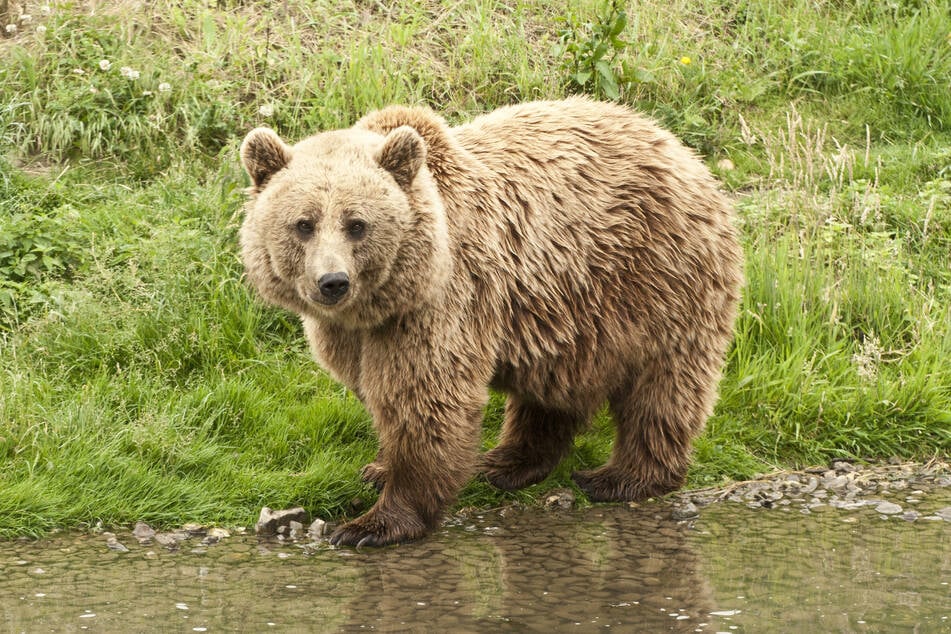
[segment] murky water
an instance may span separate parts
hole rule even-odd
[[[710,505],[692,522],[673,522],[668,505],[657,503],[636,508],[600,507],[581,512],[552,512],[536,509],[489,513],[448,526],[424,542],[377,550],[333,550],[326,546],[261,542],[250,536],[230,537],[207,547],[192,538],[173,553],[155,544],[140,547],[127,531],[117,535],[130,552],[111,552],[102,536],[76,535],[38,542],[0,542],[0,632],[254,631],[521,632],[603,631],[766,632],[951,632],[951,521],[883,517],[871,508],[802,513],[795,509],[753,510],[732,502]],[[922,516],[951,504],[951,488],[929,493],[916,505]]]

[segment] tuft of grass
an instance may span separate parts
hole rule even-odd
[[[436,3],[291,0],[272,6],[167,0],[133,11],[124,3],[20,3],[33,17],[0,45],[0,284],[0,536],[37,535],[58,527],[135,522],[251,524],[261,506],[303,505],[318,516],[340,516],[375,493],[358,482],[359,468],[377,453],[370,419],[357,400],[312,364],[295,317],[258,302],[244,285],[235,246],[245,183],[236,156],[244,132],[265,123],[293,140],[320,129],[345,127],[371,109],[395,102],[432,105],[454,123],[501,105],[580,91],[631,104],[654,117],[703,154],[736,198],[747,263],[747,287],[715,414],[698,442],[689,484],[700,485],[839,458],[924,458],[951,453],[951,142],[951,18],[942,3],[808,0],[781,3],[672,0],[631,4],[600,0]],[[473,480],[458,502],[470,507],[534,499],[552,486],[570,486],[570,471],[600,464],[611,452],[612,422],[603,412],[548,481],[512,495]],[[505,399],[494,394],[486,413],[483,447],[496,443]]]

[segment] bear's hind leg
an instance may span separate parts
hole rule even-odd
[[[482,456],[481,471],[490,483],[503,490],[517,490],[544,480],[571,448],[574,436],[586,424],[588,416],[580,414],[548,409],[536,404],[526,402],[514,396],[510,396],[506,404],[505,419],[499,445]]]
[[[692,438],[700,433],[711,410],[715,394],[715,382],[719,372],[711,363],[707,372],[697,367],[697,360],[692,360],[693,365],[664,361],[648,365],[633,380],[614,392],[608,400],[616,425],[616,439],[611,458],[606,465],[598,469],[573,473],[573,479],[592,501],[637,501],[674,491],[683,485],[690,462]]]

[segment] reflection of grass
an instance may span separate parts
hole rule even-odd
[[[547,2],[452,4],[283,3],[279,9],[165,0],[150,14],[99,4],[97,12],[54,5],[50,15],[26,2],[33,19],[0,46],[0,239],[0,534],[32,533],[85,522],[252,522],[260,505],[302,504],[318,514],[338,514],[367,490],[358,485],[358,468],[376,453],[369,419],[357,401],[311,365],[294,317],[258,304],[243,285],[234,247],[244,180],[237,166],[236,143],[251,126],[266,122],[293,139],[316,129],[347,125],[369,109],[393,102],[429,102],[454,121],[501,104],[561,94],[572,61],[553,57],[565,14],[578,24],[605,8],[589,1],[563,6]],[[716,163],[728,157],[720,175],[736,191],[748,262],[748,284],[717,412],[698,445],[691,482],[697,485],[837,456],[922,458],[951,451],[951,139],[949,19],[941,10],[863,1],[845,12],[834,3],[688,3],[677,0],[632,8],[613,68],[620,98],[648,111]],[[603,461],[610,449],[611,423],[603,416],[544,487],[567,483],[570,469]],[[463,492],[462,504],[489,504],[512,498],[475,482]],[[495,396],[487,414],[485,444],[493,444],[503,405]]]

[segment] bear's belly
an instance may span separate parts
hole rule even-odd
[[[587,375],[583,383],[577,382],[578,369],[569,363],[549,360],[529,366],[515,366],[509,363],[498,363],[489,387],[528,402],[543,403],[547,407],[554,409],[572,410],[578,408],[579,404],[595,401],[601,402],[606,398],[609,387],[596,377]]]

